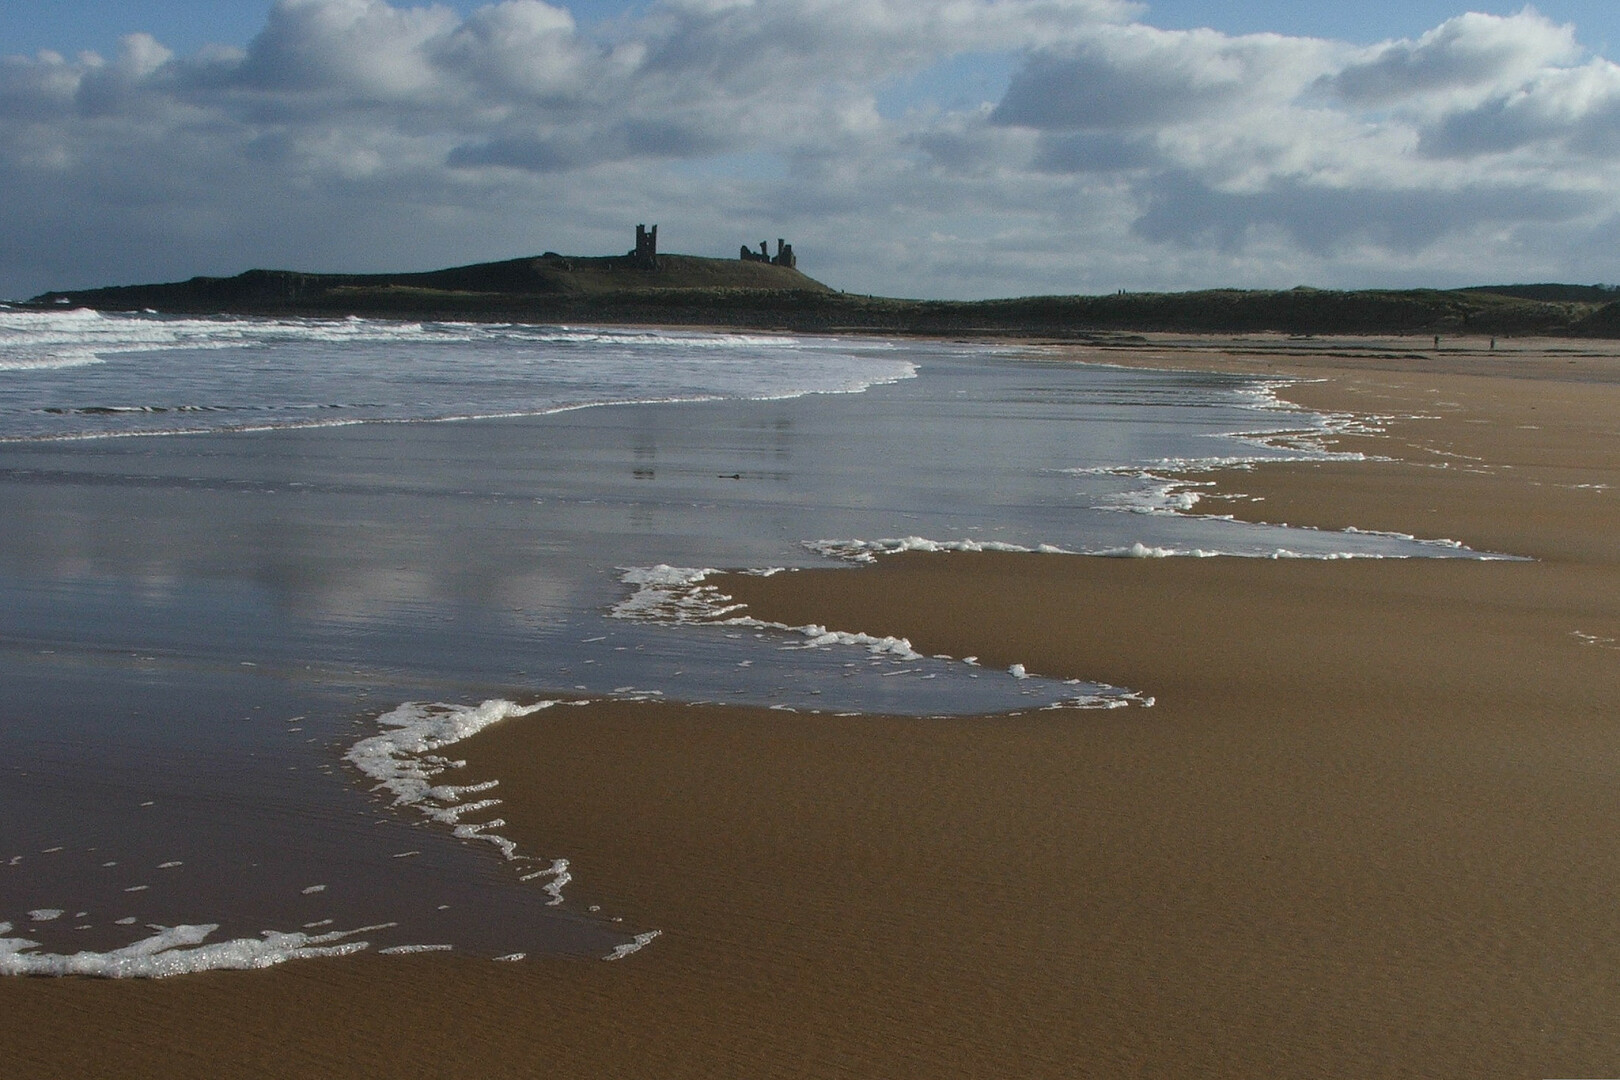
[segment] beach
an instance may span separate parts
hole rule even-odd
[[[1339,350],[1269,341],[1063,350],[1066,360],[1263,374],[1293,381],[1279,395],[1313,410],[1373,416],[1374,431],[1333,435],[1330,447],[1391,460],[1272,463],[1180,476],[1203,495],[1195,510],[1295,526],[1389,530],[1523,559],[1109,558],[995,551],[898,554],[865,566],[710,578],[759,620],[907,638],[918,652],[1131,688],[1154,704],[974,717],[889,717],[618,699],[497,723],[456,748],[462,783],[498,779],[504,832],[530,851],[567,851],[576,881],[570,896],[661,936],[621,962],[558,955],[511,966],[450,954],[342,957],[152,981],[0,979],[7,1064],[17,1075],[656,1076],[1546,1076],[1620,1073],[1620,918],[1620,785],[1620,722],[1620,358],[1600,343],[1462,343],[1438,352],[1409,341]]]

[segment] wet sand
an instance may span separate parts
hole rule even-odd
[[[573,859],[572,897],[664,935],[624,962],[552,959],[507,966],[449,956],[365,957],[151,982],[0,980],[6,1062],[21,1075],[732,1076],[1539,1076],[1620,1074],[1620,783],[1620,361],[1582,344],[1578,363],[1544,348],[1508,357],[1171,350],[1086,354],[1107,361],[1271,371],[1325,379],[1284,394],[1308,406],[1396,415],[1383,435],[1343,443],[1397,462],[1275,466],[1220,475],[1214,511],[1295,524],[1393,529],[1533,557],[1527,562],[1328,562],[946,554],[901,556],[864,568],[724,579],[760,618],[909,636],[919,650],[1130,686],[1157,698],[1152,708],[944,720],[845,717],[632,702],[544,712],[465,743],[467,781],[499,776],[508,831],[528,849]]]

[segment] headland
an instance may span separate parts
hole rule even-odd
[[[371,274],[312,273],[257,269],[229,277],[196,277],[185,281],[46,292],[27,302],[32,306],[173,313],[629,324],[954,336],[1003,336],[1137,345],[1129,336],[1142,333],[1338,335],[1350,334],[1620,337],[1620,291],[1608,287],[1552,284],[1394,290],[1206,290],[1180,293],[1122,292],[1095,296],[1059,295],[971,301],[917,300],[840,292],[799,271],[791,246],[779,240],[777,256],[743,247],[737,260],[657,252],[656,228],[638,227],[637,247],[620,256],[563,256],[558,253],[423,272]]]

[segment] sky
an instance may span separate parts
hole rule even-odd
[[[1489,0],[1369,0],[1333,6],[1264,0],[519,0],[427,4],[418,0],[4,0],[0,15],[0,296],[273,267],[326,272],[424,269],[556,251],[587,255],[628,250],[636,223],[659,223],[662,249],[734,258],[740,244],[788,238],[809,274],[847,291],[954,298],[1219,287],[1368,287],[1620,279],[1620,5],[1611,0],[1544,0],[1532,7]]]

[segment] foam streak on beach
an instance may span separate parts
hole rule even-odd
[[[833,393],[760,390],[783,362],[813,372],[791,345],[764,345],[721,389],[664,402],[457,423],[211,430],[184,439],[41,438],[34,429],[0,451],[9,514],[0,539],[7,725],[16,746],[7,789],[24,823],[0,854],[7,956],[110,955],[143,941],[274,940],[311,951],[269,968],[166,980],[0,979],[9,1057],[31,1075],[395,1075],[449,1070],[474,1055],[481,1074],[530,1076],[537,1060],[573,1075],[1600,1075],[1619,1063],[1620,358],[1550,343],[1410,360],[1400,344],[1158,341],[1123,351],[843,342],[816,345],[843,368]],[[10,401],[105,362],[16,365]],[[88,411],[93,380],[26,423],[125,423]],[[1065,697],[1114,695],[1126,708],[1046,709]],[[253,348],[267,362],[297,367],[283,342]]]

